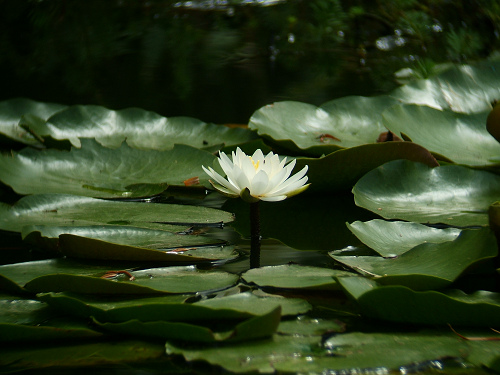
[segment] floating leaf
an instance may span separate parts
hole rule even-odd
[[[383,257],[394,257],[402,254],[416,246],[425,243],[440,243],[455,240],[461,232],[461,229],[451,228],[439,229],[412,222],[392,221],[379,220],[378,219],[365,222],[358,221],[346,225],[363,243],[377,252]]]
[[[439,109],[449,109],[455,112],[470,113],[481,112],[491,108],[491,102],[500,97],[500,61],[486,60],[473,65],[457,65],[437,76],[427,79],[422,79],[401,87],[392,92],[391,96],[404,102],[425,105]]]
[[[81,147],[82,138],[93,138],[103,146],[111,148],[118,148],[125,140],[130,147],[141,149],[166,150],[173,148],[175,144],[183,144],[198,148],[207,148],[217,145],[233,145],[249,141],[256,138],[256,134],[247,129],[226,127],[213,124],[208,124],[196,119],[188,117],[163,117],[156,113],[137,108],[131,108],[115,111],[100,106],[90,105],[76,105],[61,111],[48,119],[47,123],[40,124],[32,130],[41,138],[51,138],[57,140],[69,140],[74,147]]]
[[[24,286],[27,290],[35,293],[48,292],[69,292],[91,294],[143,294],[176,293],[191,293],[223,289],[235,285],[240,278],[236,275],[221,271],[205,271],[199,270],[192,266],[186,267],[170,267],[146,269],[134,271],[109,270],[93,275],[78,275],[61,273],[44,275],[31,280]]]
[[[209,186],[208,177],[202,169],[202,165],[212,165],[215,156],[207,152],[183,145],[177,145],[172,149],[167,151],[145,150],[134,149],[123,143],[119,148],[111,149],[104,147],[93,140],[82,140],[82,149],[73,148],[70,152],[52,149],[38,151],[27,147],[17,153],[0,155],[0,180],[14,189],[18,194],[53,193],[72,194],[84,196],[107,198],[120,197],[135,197],[148,196],[161,193],[170,185],[184,186],[184,180],[194,177],[198,177],[202,185]]]
[[[430,167],[434,167],[439,165],[434,157],[429,151],[417,144],[409,142],[385,142],[381,143],[363,145],[337,151],[320,158],[297,158],[295,170],[301,170],[306,164],[309,168],[307,174],[311,185],[307,192],[314,192],[318,191],[330,193],[334,191],[346,190],[350,190],[359,179],[365,174],[375,168],[389,161],[401,159],[405,159],[424,163]]]
[[[452,165],[430,168],[422,164],[402,160],[389,162],[368,173],[358,181],[353,190],[356,204],[389,219],[398,219],[426,223],[443,223],[459,226],[488,225],[488,206],[500,198],[500,177],[488,172]]]
[[[56,313],[48,307],[46,303],[34,300],[8,297],[0,298],[0,343],[28,342],[30,343],[34,341],[79,338],[77,339],[96,337],[102,336],[102,334],[88,328],[86,322],[82,322],[72,319],[62,318]]]
[[[469,295],[459,290],[450,290],[445,292],[431,291],[416,291],[401,285],[381,286],[376,282],[365,278],[341,278],[337,280],[349,295],[353,297],[361,307],[362,313],[369,317],[396,322],[423,324],[446,324],[485,327],[495,327],[500,325],[500,294],[481,290],[475,292]]]
[[[21,98],[16,98],[0,102],[0,133],[12,140],[33,146],[41,147],[43,144],[27,130],[18,125],[22,117],[26,115],[31,115],[46,121],[53,114],[66,108],[65,105],[50,103],[37,102],[29,99]]]
[[[439,243],[427,243],[421,244],[394,258],[386,258],[375,256],[342,256],[342,253],[329,253],[335,260],[364,274],[375,277],[382,284],[395,284],[407,286],[415,290],[437,289],[447,286],[457,279],[467,268],[482,261],[496,257],[498,253],[495,236],[488,227],[478,230],[463,230],[455,240]]]
[[[235,219],[231,213],[207,207],[170,204],[147,203],[110,201],[79,196],[58,194],[42,194],[24,197],[12,206],[0,202],[0,229],[11,231],[21,232],[24,227],[36,225],[71,226],[92,226],[104,224],[123,225],[144,228],[172,230],[180,229],[174,225],[189,226],[199,226],[222,225]]]
[[[487,132],[485,124],[489,111],[469,115],[456,113],[451,111],[445,111],[423,106],[411,105],[393,106],[383,113],[383,124],[394,133],[401,136],[405,134],[414,142],[433,152],[444,156],[457,163],[477,166],[497,164],[500,156],[500,143]]]
[[[321,336],[281,335],[274,335],[272,339],[226,345],[210,346],[191,345],[187,346],[168,341],[166,345],[167,354],[182,354],[187,361],[203,360],[222,367],[226,370],[238,373],[256,372],[263,373],[327,373],[331,372],[348,373],[378,368],[382,368],[386,371],[427,361],[450,357],[461,357],[467,349],[467,344],[460,341],[455,337],[429,333],[392,334],[388,333],[354,333],[338,334],[321,343]]]
[[[292,264],[287,265],[271,266],[252,269],[242,274],[242,278],[249,283],[254,283],[261,287],[268,287],[292,289],[325,290],[338,290],[339,288],[333,277],[353,276],[353,273],[345,271],[311,266],[303,266]]]
[[[143,322],[160,321],[194,322],[199,321],[213,321],[218,320],[225,322],[232,320],[243,320],[255,316],[259,316],[267,314],[281,306],[282,315],[294,315],[306,313],[311,307],[305,300],[277,297],[259,297],[248,292],[229,296],[216,298],[193,303],[184,303],[186,296],[181,295],[132,299],[112,299],[104,297],[65,293],[55,293],[39,294],[39,299],[74,316],[87,318],[92,316],[100,322],[112,322],[117,323],[136,319]]]
[[[336,151],[340,149],[347,148],[369,143],[375,143],[379,135],[386,130],[380,123],[381,119],[380,115],[386,108],[397,103],[397,101],[387,96],[370,97],[352,96],[334,100],[319,107],[304,103],[290,101],[286,102],[278,102],[261,108],[254,113],[249,122],[249,128],[257,130],[260,135],[269,136],[283,147],[289,148],[295,151],[306,151],[308,155],[318,156]]]
[[[181,340],[185,342],[216,342],[227,341],[234,342],[258,339],[271,336],[276,330],[281,318],[281,309],[279,306],[270,312],[260,316],[252,317],[227,329],[229,327],[224,327],[224,331],[215,331],[208,327],[185,323],[160,321],[144,322],[135,319],[121,323],[101,323],[94,321],[97,325],[105,330],[117,333],[134,335],[144,337]]]

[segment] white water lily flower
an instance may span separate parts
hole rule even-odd
[[[252,156],[247,155],[238,147],[236,152],[232,151],[232,160],[224,153],[220,151],[219,163],[227,177],[225,178],[218,173],[211,167],[206,168],[202,166],[203,170],[216,181],[209,180],[213,187],[225,195],[232,197],[241,197],[245,200],[251,202],[255,202],[259,200],[268,201],[280,201],[304,191],[310,185],[306,183],[309,177],[305,176],[309,166],[305,166],[301,171],[290,177],[290,175],[295,165],[295,159],[286,165],[286,157],[280,161],[279,156],[270,151],[265,157],[261,149],[256,150]]]

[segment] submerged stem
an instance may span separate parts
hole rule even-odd
[[[261,246],[260,225],[260,218],[259,201],[250,204],[250,211],[251,241],[250,264],[250,268],[260,268],[260,250]]]

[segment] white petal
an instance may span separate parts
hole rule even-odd
[[[252,196],[257,197],[264,193],[266,190],[269,184],[269,178],[266,172],[262,170],[255,175],[251,182],[251,185],[249,189]]]
[[[266,201],[272,202],[281,201],[287,198],[287,196],[285,195],[280,195],[276,196],[265,196],[260,198],[261,200]]]
[[[304,177],[308,169],[308,168],[307,164],[303,169],[283,182],[281,185],[275,186],[277,187],[268,193],[271,194],[275,194],[279,192],[283,193],[283,192],[288,190],[290,186],[297,186],[293,184],[295,184]],[[305,181],[303,183],[307,182],[307,177],[305,177]]]
[[[216,172],[215,172],[210,166],[208,171],[203,165],[202,167],[205,171],[211,177],[220,185],[224,186],[225,188],[230,190],[238,194],[240,192],[239,191],[236,186],[235,186],[229,181],[224,178]]]
[[[265,158],[264,157],[263,153],[261,149],[257,149],[252,156],[252,158],[255,162],[260,161],[261,161],[261,164]]]

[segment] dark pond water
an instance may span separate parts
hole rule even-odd
[[[0,0],[0,101],[21,96],[40,101],[67,104],[97,104],[113,109],[138,107],[157,112],[165,116],[189,116],[220,124],[245,124],[255,110],[274,101],[295,100],[319,105],[335,98],[350,95],[378,95],[391,90],[408,78],[398,72],[412,72],[415,77],[426,77],[435,72],[437,64],[482,59],[499,46],[500,7],[494,1],[382,1],[298,0],[228,1],[218,0],[180,1],[92,0],[82,1],[60,0]],[[278,205],[276,217],[264,205],[264,238],[279,238],[283,243],[265,239],[261,259],[262,265],[274,265],[294,262],[328,267],[332,262],[325,252],[356,243],[343,223],[355,220],[369,220],[369,215],[353,205],[340,207],[340,202],[348,201],[341,196],[328,198],[309,196]],[[23,246],[18,237],[2,233],[2,264],[42,258],[43,254]],[[212,234],[220,237],[222,233],[245,253],[249,250],[249,242],[230,228]],[[244,256],[238,260],[221,266],[224,270],[239,273],[248,268],[248,258]],[[246,217],[247,213],[238,203],[228,202],[223,208]],[[152,370],[124,369],[113,372],[125,374],[165,373]],[[299,219],[289,213],[302,209],[301,205],[314,208]],[[449,363],[447,369],[456,374],[462,371],[461,365]],[[307,244],[322,251],[308,251]],[[242,219],[239,230],[249,224]],[[108,373],[105,368],[95,373]]]

